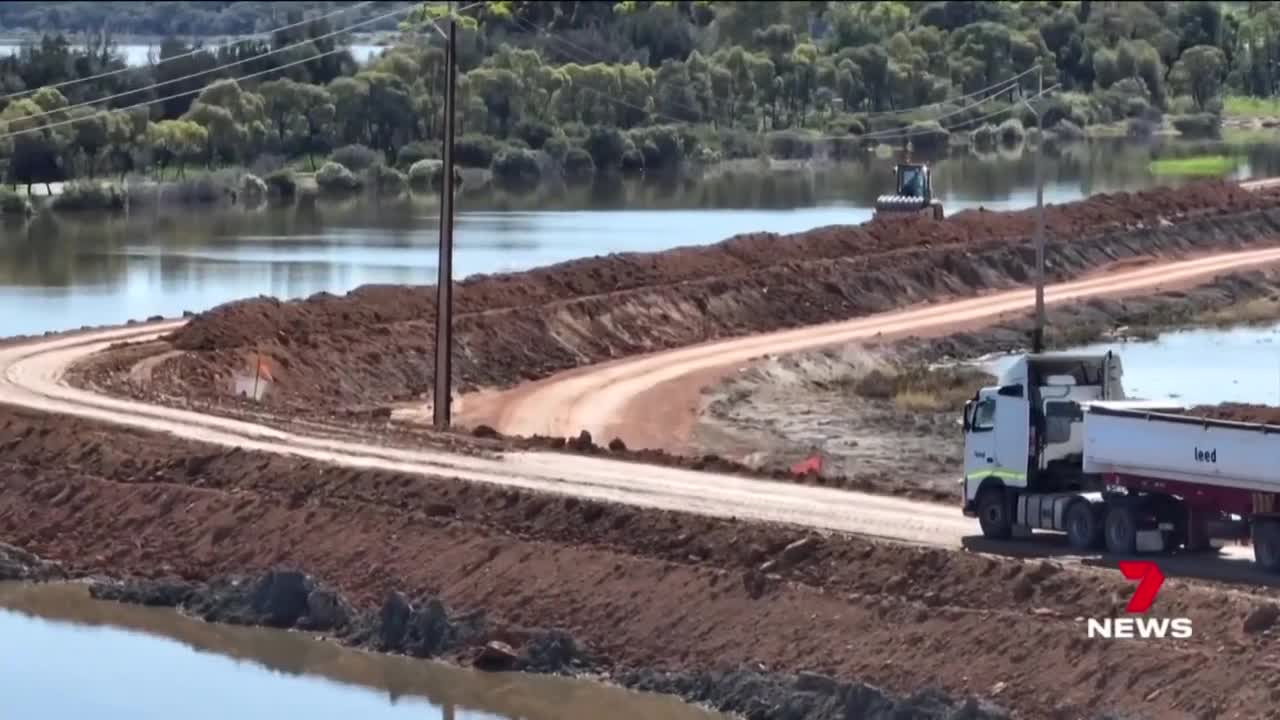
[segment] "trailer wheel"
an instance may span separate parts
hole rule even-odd
[[[1137,529],[1137,520],[1135,512],[1131,507],[1124,505],[1111,505],[1107,511],[1104,530],[1106,549],[1113,554],[1131,555],[1136,553]]]
[[[1097,549],[1102,543],[1103,529],[1098,514],[1090,503],[1086,500],[1077,500],[1070,505],[1066,517],[1066,525],[1068,540],[1071,547],[1077,550],[1090,550]]]
[[[1280,571],[1280,522],[1273,520],[1261,520],[1253,523],[1252,534],[1252,540],[1256,564],[1265,570],[1272,572]]]
[[[1010,538],[1012,534],[1012,526],[1006,494],[1002,487],[989,487],[980,491],[977,503],[977,510],[984,538],[1001,540]]]

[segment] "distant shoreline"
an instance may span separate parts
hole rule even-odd
[[[261,33],[246,35],[145,35],[125,34],[111,35],[110,38],[114,45],[159,45],[168,40],[176,40],[189,43],[196,42],[215,44],[263,36]],[[61,35],[75,45],[87,38],[86,34],[70,31],[44,30],[0,34],[0,45],[14,45],[37,44],[44,37]],[[392,45],[399,33],[390,31],[381,32],[353,32],[348,34],[353,44],[368,45]]]

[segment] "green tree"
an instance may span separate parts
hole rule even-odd
[[[207,138],[206,160],[211,163],[219,161],[233,163],[255,156],[263,144],[268,134],[267,118],[265,110],[265,102],[262,96],[245,90],[234,80],[225,80],[211,84],[202,91],[183,118],[201,125],[205,129]]]
[[[1197,45],[1186,50],[1172,68],[1171,78],[1174,83],[1190,95],[1197,109],[1202,110],[1206,108],[1210,100],[1219,96],[1227,64],[1224,53],[1218,48],[1205,45]]]
[[[185,165],[205,154],[209,141],[209,133],[206,127],[192,120],[163,120],[148,127],[146,139],[153,151],[155,161],[159,167],[159,175],[163,180],[164,172],[170,165],[176,165],[178,176],[184,175]]]

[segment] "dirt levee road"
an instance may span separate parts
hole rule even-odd
[[[740,236],[712,246],[586,259],[521,273],[471,278],[458,284],[455,325],[457,389],[504,387],[586,365],[727,338],[812,325],[1027,285],[1032,273],[1031,231],[1035,212],[1002,213],[967,211],[941,222],[913,218],[825,228],[787,236],[764,234]],[[182,397],[184,402],[233,404],[237,376],[252,375],[258,356],[264,357],[273,378],[266,408],[280,414],[335,415],[379,405],[429,401],[432,382],[434,291],[425,287],[363,287],[344,297],[324,296],[287,304],[267,299],[239,301],[199,315],[172,336],[173,353],[149,369],[148,399]],[[1121,261],[1143,258],[1174,258],[1260,245],[1280,229],[1280,194],[1247,191],[1227,183],[1204,183],[1182,188],[1098,196],[1047,210],[1052,243],[1048,261],[1052,280],[1066,280]],[[125,372],[94,379],[120,395],[135,392]]]
[[[298,434],[242,420],[108,396],[69,386],[62,379],[70,366],[118,342],[147,340],[182,326],[180,321],[143,328],[116,329],[25,341],[0,348],[0,403],[169,434],[186,440],[302,458],[349,467],[438,476],[650,508],[784,523],[953,548],[975,532],[975,522],[959,515],[958,508],[842,490],[748,479],[731,475],[647,466],[596,457],[536,452],[511,452],[492,457],[476,457],[431,450],[407,450]],[[788,342],[799,345],[941,322],[957,322],[995,312],[1005,305],[1024,306],[1028,300],[1026,290],[864,320],[665,354],[598,369],[579,378],[548,383],[509,407],[531,413],[564,410],[567,423],[603,423],[632,396],[664,378],[689,371],[690,365],[720,362],[735,352],[746,356],[757,351],[750,342],[763,342],[785,351]],[[1053,297],[1108,292],[1280,261],[1280,248],[1224,255],[1133,271],[1052,288]],[[592,403],[575,402],[586,395]]]
[[[766,354],[781,354],[861,340],[937,332],[1023,310],[1034,305],[1034,290],[1019,290],[978,298],[836,323],[713,343],[626,360],[559,376],[510,391],[485,401],[489,415],[484,417],[502,431],[514,435],[570,435],[584,429],[599,437],[623,436],[632,446],[669,446],[681,440],[673,434],[681,419],[671,417],[690,398],[674,393],[654,392],[665,384],[718,369],[732,367]],[[1103,295],[1116,295],[1207,279],[1217,274],[1280,262],[1280,249],[1267,249],[1200,258],[1046,287],[1046,303],[1056,303]]]
[[[195,442],[73,417],[0,406],[0,539],[65,563],[74,572],[202,581],[224,573],[254,573],[282,565],[305,569],[367,610],[377,611],[391,590],[415,599],[440,596],[455,611],[485,610],[492,628],[557,628],[571,633],[604,670],[628,668],[691,672],[763,666],[780,673],[807,671],[876,684],[903,695],[927,687],[987,696],[1027,717],[1096,718],[1106,709],[1143,717],[1261,717],[1274,683],[1274,672],[1238,673],[1240,667],[1264,667],[1272,643],[1246,620],[1267,598],[1170,579],[1161,590],[1160,612],[1193,618],[1196,639],[1163,643],[1154,655],[1146,642],[1086,642],[1078,616],[1105,617],[1120,612],[1133,586],[1117,574],[1074,570],[1055,563],[1030,562],[810,533],[798,528],[653,511],[377,468],[358,468],[281,454]]]

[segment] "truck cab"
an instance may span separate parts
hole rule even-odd
[[[1181,402],[1126,399],[1119,357],[1109,354],[1034,354],[1017,357],[994,386],[981,388],[963,409],[964,440],[963,513],[979,520],[984,538],[999,539],[1045,530],[1066,533],[1068,545],[1080,551],[1104,550],[1117,555],[1178,550],[1191,552],[1212,551],[1217,541],[1247,541],[1253,545],[1256,563],[1267,571],[1280,572],[1280,477],[1274,461],[1280,454],[1280,426],[1193,415]]]
[[[1013,525],[1015,506],[1002,500],[1011,497],[1005,488],[1034,493],[1079,492],[1097,489],[1080,469],[1083,444],[1082,407],[1092,401],[1124,399],[1121,359],[1110,352],[1096,355],[1072,354],[1027,354],[1016,358],[1000,377],[998,385],[980,389],[964,408],[964,514],[978,517],[986,533],[1004,534],[1002,529]]]

